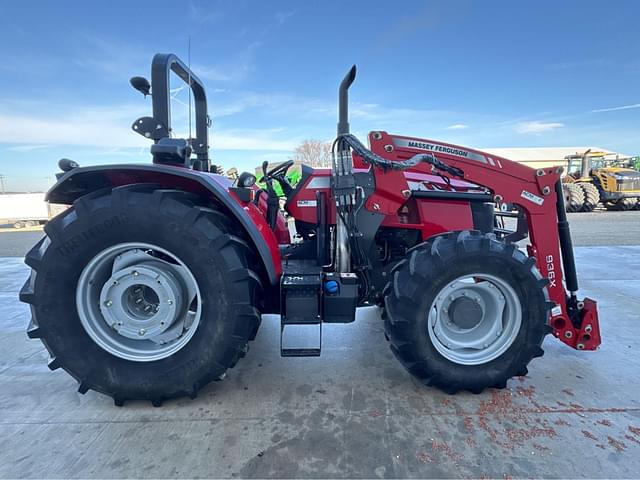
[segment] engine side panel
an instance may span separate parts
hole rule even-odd
[[[386,216],[381,226],[386,227],[421,230],[423,240],[435,235],[452,230],[473,229],[474,223],[469,202],[463,201],[445,200],[410,199],[395,212]],[[335,206],[331,199],[331,190],[330,186],[331,174],[330,169],[314,169],[307,167],[300,186],[287,204],[288,213],[297,220],[312,224],[316,224],[316,192],[323,191],[327,200],[328,224],[335,225]],[[410,171],[404,174],[411,189],[420,190],[439,190],[448,187],[440,176]],[[472,184],[464,181],[452,180],[452,185],[461,191],[477,187]],[[363,168],[357,168],[356,172],[367,171]]]

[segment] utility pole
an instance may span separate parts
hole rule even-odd
[[[4,182],[5,176],[0,174],[0,185],[1,193],[4,194],[5,194],[5,189]]]

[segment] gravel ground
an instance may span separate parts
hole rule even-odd
[[[639,245],[640,245],[640,211],[618,212],[610,212],[603,210],[598,210],[590,213],[577,213],[569,214],[569,220],[572,231],[573,246]],[[0,257],[15,256],[22,257],[43,235],[40,230],[32,231],[22,231],[11,229],[0,229]]]

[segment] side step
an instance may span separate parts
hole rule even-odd
[[[281,319],[280,348],[282,357],[293,357],[320,356],[322,339],[322,280],[321,273],[313,273],[311,274],[283,274],[281,281]],[[288,348],[284,346],[285,327],[294,325],[297,333],[307,332],[310,328],[318,331],[318,338],[317,347]]]
[[[340,274],[317,271],[301,270],[305,273],[284,272],[281,281],[281,323],[280,342],[281,356],[293,357],[312,356],[320,356],[322,341],[322,323],[349,323],[354,322],[359,293],[357,276],[352,273],[344,273]],[[284,346],[285,327],[289,327],[297,333],[298,340],[311,329],[317,332],[317,342],[311,347],[290,348]]]

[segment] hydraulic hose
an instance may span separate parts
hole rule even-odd
[[[352,134],[343,134],[338,136],[337,142],[343,141],[347,144],[368,163],[384,170],[405,170],[424,162],[430,164],[436,169],[458,177],[463,177],[464,173],[461,169],[450,166],[436,158],[433,154],[418,154],[404,161],[390,161],[372,152],[368,149]]]

